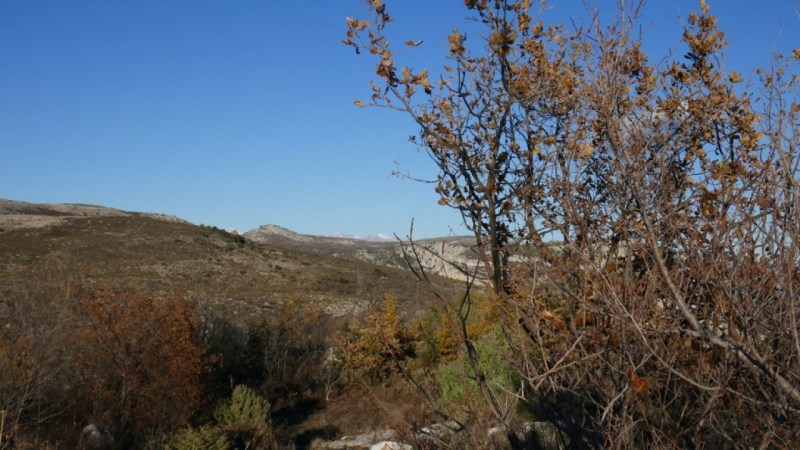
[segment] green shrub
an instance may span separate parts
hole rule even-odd
[[[175,439],[168,448],[172,450],[230,450],[231,446],[224,432],[218,428],[205,426],[198,428],[189,428]]]
[[[258,428],[268,426],[270,422],[269,414],[270,412],[270,403],[247,386],[241,385],[237,385],[234,389],[230,399],[225,403],[219,406],[214,413],[214,417],[219,425],[228,426],[246,426],[254,428]]]
[[[492,331],[475,341],[475,349],[478,355],[481,366],[487,378],[488,384],[497,396],[501,398],[510,392],[514,392],[518,382],[513,375],[513,370],[508,361],[510,349],[500,326],[496,326]],[[456,360],[441,364],[438,372],[439,384],[441,392],[439,401],[445,410],[452,410],[457,405],[462,405],[472,399],[482,402],[483,398],[480,394],[473,371],[463,356]]]
[[[180,435],[168,448],[175,450],[226,450],[234,448],[244,448],[256,450],[271,450],[277,448],[270,424],[270,403],[247,386],[239,385],[234,389],[230,399],[216,409],[214,413],[215,425],[198,428],[190,428]]]

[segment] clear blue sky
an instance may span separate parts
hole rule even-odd
[[[445,235],[451,228],[463,233],[457,213],[438,205],[432,186],[390,177],[396,163],[414,175],[427,178],[436,173],[429,160],[405,139],[415,131],[405,116],[385,110],[356,108],[352,100],[367,97],[375,63],[341,44],[345,16],[365,16],[362,0],[261,1],[181,0],[94,1],[70,0],[0,0],[0,198],[37,202],[65,202],[99,204],[123,209],[176,215],[194,222],[244,230],[272,222],[304,233],[325,234],[339,231],[355,234],[392,233],[405,234],[413,217],[419,236]],[[800,18],[795,12],[798,2],[791,0],[708,0],[730,42],[727,66],[741,71],[768,62],[768,53],[800,46]],[[399,39],[425,39],[425,43],[411,54],[417,65],[440,66],[446,54],[446,34],[464,23],[465,10],[461,0],[386,0],[395,19],[394,30]],[[645,10],[646,49],[659,58],[679,47],[679,19],[696,9],[696,1],[653,1]],[[581,1],[561,0],[543,19],[557,21],[582,12]],[[614,2],[598,2],[609,9]]]

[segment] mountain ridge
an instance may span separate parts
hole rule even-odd
[[[0,233],[18,230],[76,226],[83,220],[114,218],[121,224],[126,219],[147,219],[215,230],[227,235],[232,240],[244,239],[286,251],[306,253],[312,255],[339,258],[408,271],[411,266],[424,269],[428,273],[456,280],[465,280],[476,274],[481,282],[480,260],[471,237],[454,236],[424,239],[413,242],[414,248],[408,241],[388,240],[371,240],[350,236],[325,236],[302,234],[279,225],[266,224],[243,233],[235,233],[210,226],[193,224],[179,217],[161,214],[126,211],[110,207],[84,204],[32,203],[0,199]],[[103,228],[103,233],[112,233],[113,231]]]
[[[416,240],[412,242],[396,240],[388,241],[375,241],[348,237],[311,235],[298,233],[281,226],[268,224],[253,229],[242,234],[248,239],[286,249],[367,262],[380,265],[407,270],[412,266],[423,269],[428,273],[456,280],[466,280],[475,277],[479,284],[485,282],[479,256],[474,244],[473,238],[465,236],[454,236]]]

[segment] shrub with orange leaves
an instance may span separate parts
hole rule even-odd
[[[385,296],[383,308],[368,315],[365,320],[365,325],[347,338],[343,338],[339,345],[343,350],[345,368],[349,371],[352,380],[368,379],[375,382],[385,379],[398,372],[398,364],[414,354],[413,338],[406,326],[402,324],[398,313],[396,300],[390,296]]]
[[[638,376],[632,368],[627,368],[627,376],[631,384],[632,391],[636,394],[643,394],[647,392],[652,386],[653,382],[651,378]]]
[[[76,296],[76,313],[82,320],[77,343],[82,347],[81,372],[87,383],[96,415],[113,417],[118,432],[167,430],[186,424],[188,419],[199,407],[203,398],[203,386],[200,378],[207,369],[205,347],[195,343],[197,320],[188,300],[180,294],[152,295],[127,289],[110,288],[81,289]]]

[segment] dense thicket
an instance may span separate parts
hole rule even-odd
[[[276,442],[271,414],[295,407],[290,399],[303,395],[325,397],[342,386],[338,367],[329,373],[320,370],[336,323],[314,308],[305,308],[288,301],[270,315],[254,313],[250,319],[234,322],[176,292],[156,293],[113,286],[76,285],[56,269],[52,279],[41,279],[3,294],[0,298],[0,440],[0,448],[46,448],[77,445],[83,427],[93,423],[104,435],[109,448],[188,448],[201,441],[227,448],[275,448]],[[275,399],[278,409],[272,408],[266,397]]]
[[[131,445],[150,435],[163,434],[185,424],[204,402],[201,378],[208,369],[208,361],[204,346],[197,341],[197,321],[191,306],[184,297],[176,294],[152,295],[121,288],[91,289],[41,281],[35,288],[23,289],[3,299],[5,327],[1,335],[0,380],[1,406],[6,414],[6,443],[20,430],[36,430],[42,437],[70,435],[77,437],[79,430],[69,429],[69,425],[97,423],[114,435],[119,445]]]

